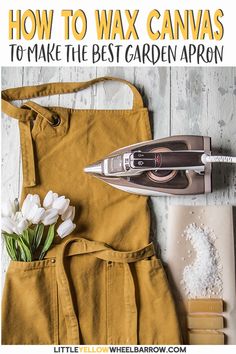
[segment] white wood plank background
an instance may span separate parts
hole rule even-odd
[[[122,67],[112,68],[100,68],[96,67],[88,68],[73,67],[69,68],[41,67],[13,68],[4,67],[2,71],[2,89],[12,87],[59,81],[84,81],[99,76],[109,75],[124,78],[134,83],[142,93],[146,105],[149,109],[154,138],[159,138],[177,134],[193,134],[208,135],[212,137],[213,147],[220,152],[227,152],[235,156],[236,152],[236,68],[126,68]],[[215,191],[209,195],[187,197],[161,198],[153,198],[151,203],[153,210],[153,230],[154,238],[160,246],[162,258],[165,260],[166,237],[167,233],[168,205],[173,204],[189,204],[193,205],[220,204],[236,204],[236,168],[229,166],[219,166],[214,169],[213,182]],[[90,88],[78,93],[66,95],[45,97],[36,100],[44,105],[58,105],[76,108],[117,108],[132,107],[132,95],[128,88],[123,85],[111,82]],[[22,182],[18,125],[15,120],[3,115],[2,124],[2,198],[12,197],[19,197]],[[2,270],[3,280],[9,260],[2,247]]]

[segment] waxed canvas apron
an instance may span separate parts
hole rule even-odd
[[[102,158],[109,153],[124,146],[151,139],[150,129],[147,109],[143,107],[142,97],[134,86],[124,80],[105,77],[82,83],[53,83],[29,87],[9,89],[2,92],[2,110],[7,114],[19,120],[22,153],[23,181],[22,200],[29,193],[38,193],[42,199],[50,189],[69,198],[77,211],[75,219],[78,228],[73,234],[53,246],[48,252],[45,260],[29,262],[11,262],[7,273],[3,297],[2,340],[5,344],[180,344],[180,335],[174,305],[162,265],[154,254],[153,244],[149,244],[150,217],[146,197],[129,194],[115,189],[83,172],[83,168],[89,164]],[[13,106],[10,101],[78,91],[104,80],[116,80],[128,85],[133,93],[133,108],[129,110],[82,110],[57,107],[43,107],[31,101],[26,101],[21,108]]]

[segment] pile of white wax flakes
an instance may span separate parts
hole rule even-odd
[[[195,253],[195,257],[192,264],[185,266],[181,283],[183,285],[186,295],[191,298],[202,297],[218,297],[222,296],[223,285],[222,278],[222,266],[219,255],[214,243],[216,237],[212,230],[207,227],[202,228],[197,226],[196,224],[191,224],[186,227],[183,235],[191,244]]]

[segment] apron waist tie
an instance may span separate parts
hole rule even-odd
[[[22,158],[22,162],[24,174],[24,180],[23,178],[24,187],[34,187],[37,183],[36,177],[35,160],[35,155],[31,130],[32,117],[36,115],[40,115],[47,120],[49,124],[54,125],[54,113],[41,106],[34,102],[29,101],[24,103],[24,104],[21,108],[23,111],[23,108],[27,108],[31,114],[31,119],[19,119],[20,134],[21,140]]]
[[[67,256],[90,254],[105,261],[124,263],[125,295],[125,302],[127,305],[127,311],[129,311],[129,332],[130,330],[129,337],[132,344],[137,344],[137,310],[135,298],[135,288],[132,275],[129,264],[152,256],[155,254],[154,247],[152,243],[149,244],[145,247],[136,251],[126,252],[121,252],[115,250],[105,243],[94,241],[90,241],[86,239],[75,237],[73,237],[60,244],[56,245],[50,250],[46,254],[45,258],[56,258],[56,274],[58,286],[58,290],[64,312],[68,335],[68,340],[69,344],[77,345],[81,343],[79,322],[75,313],[71,294],[69,281],[66,272],[64,265],[64,258]]]

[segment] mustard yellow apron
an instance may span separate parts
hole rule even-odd
[[[48,252],[44,260],[29,262],[11,262],[7,272],[3,297],[2,316],[2,344],[180,344],[179,327],[172,298],[161,262],[156,258],[152,244],[149,244],[150,220],[146,197],[129,194],[115,189],[83,172],[83,168],[89,164],[100,159],[112,151],[124,146],[151,139],[150,129],[147,109],[143,107],[142,97],[134,86],[125,80],[104,77],[81,83],[54,83],[9,89],[2,92],[2,111],[19,121],[22,154],[23,180],[22,201],[28,193],[36,193],[43,197],[50,190],[70,198],[77,211],[75,219],[78,228],[72,235],[55,244]],[[43,107],[29,100],[20,108],[13,106],[10,101],[79,91],[104,80],[116,80],[128,85],[133,93],[133,108],[126,110],[88,110],[68,109],[60,107]]]

